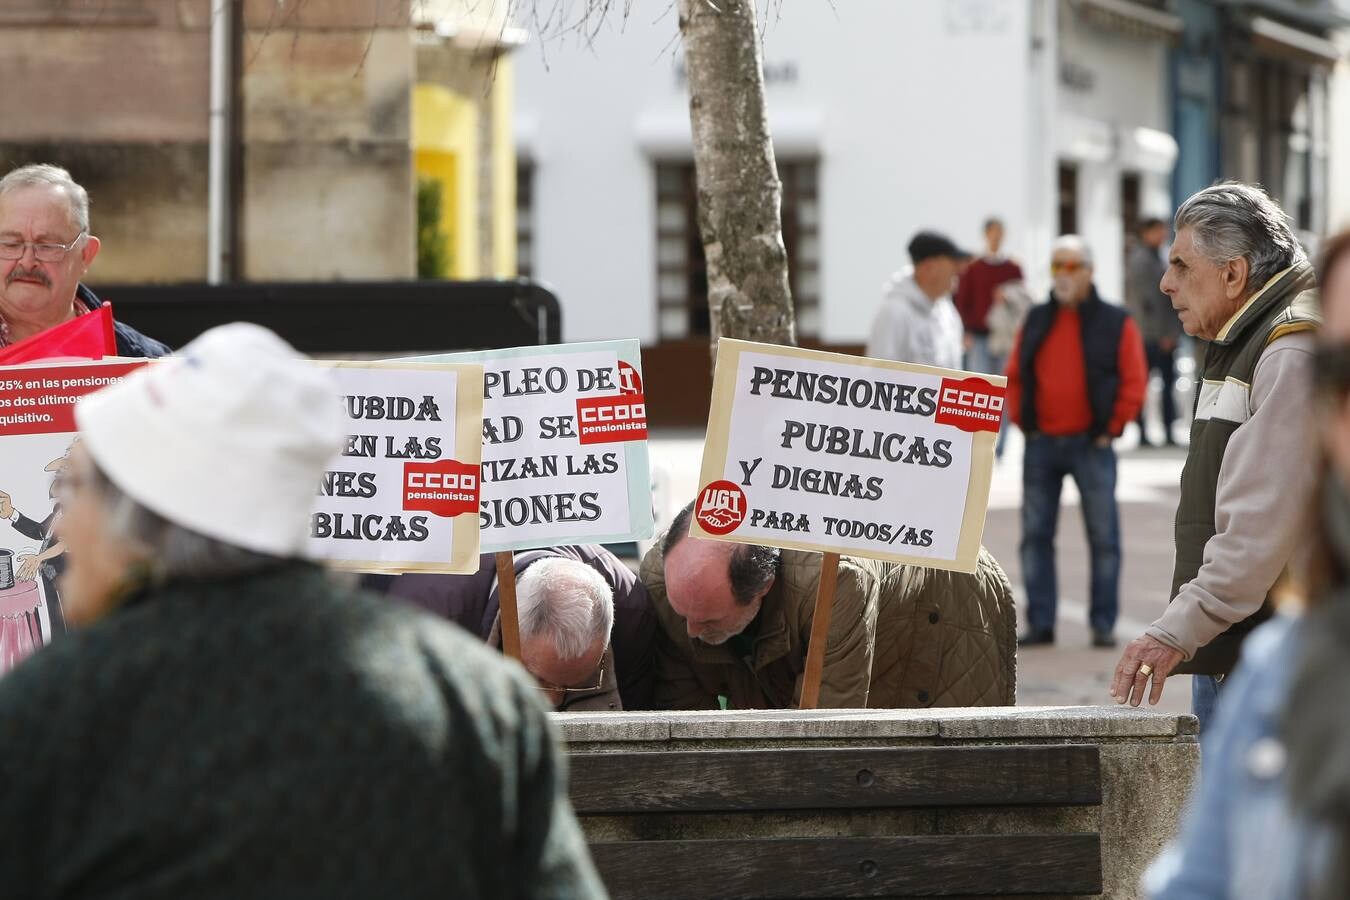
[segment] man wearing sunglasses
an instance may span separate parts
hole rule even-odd
[[[1169,606],[1124,652],[1115,670],[1111,697],[1138,706],[1146,693],[1156,705],[1169,674],[1192,673],[1192,706],[1203,730],[1213,711],[1222,681],[1235,665],[1244,636],[1272,614],[1272,594],[1306,533],[1316,470],[1312,380],[1314,333],[1320,322],[1315,274],[1282,209],[1258,187],[1229,181],[1206,188],[1189,198],[1177,212],[1169,265],[1159,287],[1168,295],[1186,333],[1207,341],[1175,524],[1176,553]]]
[[[101,306],[103,302],[80,281],[100,251],[100,240],[90,232],[88,194],[64,169],[50,165],[30,165],[13,170],[0,181],[0,346],[8,346],[62,324]],[[169,348],[120,322],[114,323],[118,356],[156,358],[170,353]]]
[[[1133,319],[1122,307],[1102,301],[1094,287],[1092,257],[1087,243],[1072,234],[1054,242],[1051,265],[1054,285],[1049,302],[1031,308],[1010,357],[1007,392],[1009,415],[1027,436],[1024,456],[1021,555],[1027,598],[1027,631],[1018,639],[1021,646],[1054,644],[1057,584],[1054,544],[1064,477],[1072,477],[1079,491],[1090,550],[1090,623],[1092,647],[1114,647],[1121,562],[1119,515],[1115,495],[1117,468],[1112,442],[1139,413],[1146,391],[1147,367],[1142,339]]]

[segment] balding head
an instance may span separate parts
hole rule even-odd
[[[779,551],[775,548],[700,539],[687,536],[693,506],[692,502],[678,514],[663,540],[663,562],[667,597],[674,611],[685,619],[688,635],[710,645],[719,645],[745,630],[758,614],[764,597],[772,587],[776,575]]]

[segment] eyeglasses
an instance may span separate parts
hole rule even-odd
[[[536,689],[551,695],[560,694],[566,695],[588,693],[600,690],[604,683],[604,666],[603,661],[597,669],[596,683],[590,686],[582,687],[568,687],[553,685],[540,681],[536,684]]]
[[[52,263],[60,262],[66,255],[88,231],[82,229],[73,240],[67,244],[55,243],[33,243],[24,241],[0,240],[0,259],[7,260],[19,260],[23,258],[27,247],[32,246],[35,259],[41,262]]]
[[[1074,274],[1086,268],[1086,264],[1076,261],[1053,261],[1050,266],[1050,270],[1052,274],[1058,274],[1062,273],[1069,274]]]

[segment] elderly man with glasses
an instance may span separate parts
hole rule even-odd
[[[1027,436],[1024,456],[1021,558],[1027,597],[1027,631],[1018,639],[1021,646],[1054,644],[1057,580],[1054,545],[1063,479],[1071,475],[1079,491],[1090,550],[1090,625],[1092,647],[1114,647],[1121,562],[1119,515],[1115,496],[1117,464],[1111,441],[1139,414],[1147,386],[1147,365],[1140,331],[1125,309],[1101,300],[1094,285],[1091,250],[1081,238],[1069,234],[1054,242],[1051,266],[1054,286],[1048,302],[1031,308],[1010,356],[1007,391],[1009,415]]]
[[[100,240],[90,232],[88,194],[64,169],[46,164],[25,166],[14,170],[0,180],[0,347],[13,344],[65,323],[102,305],[98,297],[80,281],[100,251]],[[117,353],[125,357],[160,357],[170,352],[168,347],[119,322],[115,324]]]
[[[522,664],[534,678],[543,699],[557,711],[614,711],[652,708],[656,622],[645,587],[621,560],[601,546],[576,544],[515,553],[514,561]],[[493,647],[502,648],[499,588],[494,554],[483,554],[478,573],[463,576],[408,574],[395,577],[371,576],[366,585],[457,623]]]

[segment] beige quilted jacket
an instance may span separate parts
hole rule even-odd
[[[896,708],[1012,705],[1015,701],[1015,607],[1008,578],[988,551],[982,549],[976,573],[966,574],[845,557],[840,562],[820,696],[821,708]],[[820,554],[784,550],[778,576],[753,627],[753,640],[714,647],[689,639],[684,621],[667,602],[659,544],[644,558],[640,573],[659,619],[656,700],[657,709],[716,709],[722,696],[730,708],[789,708],[797,706],[819,577]]]

